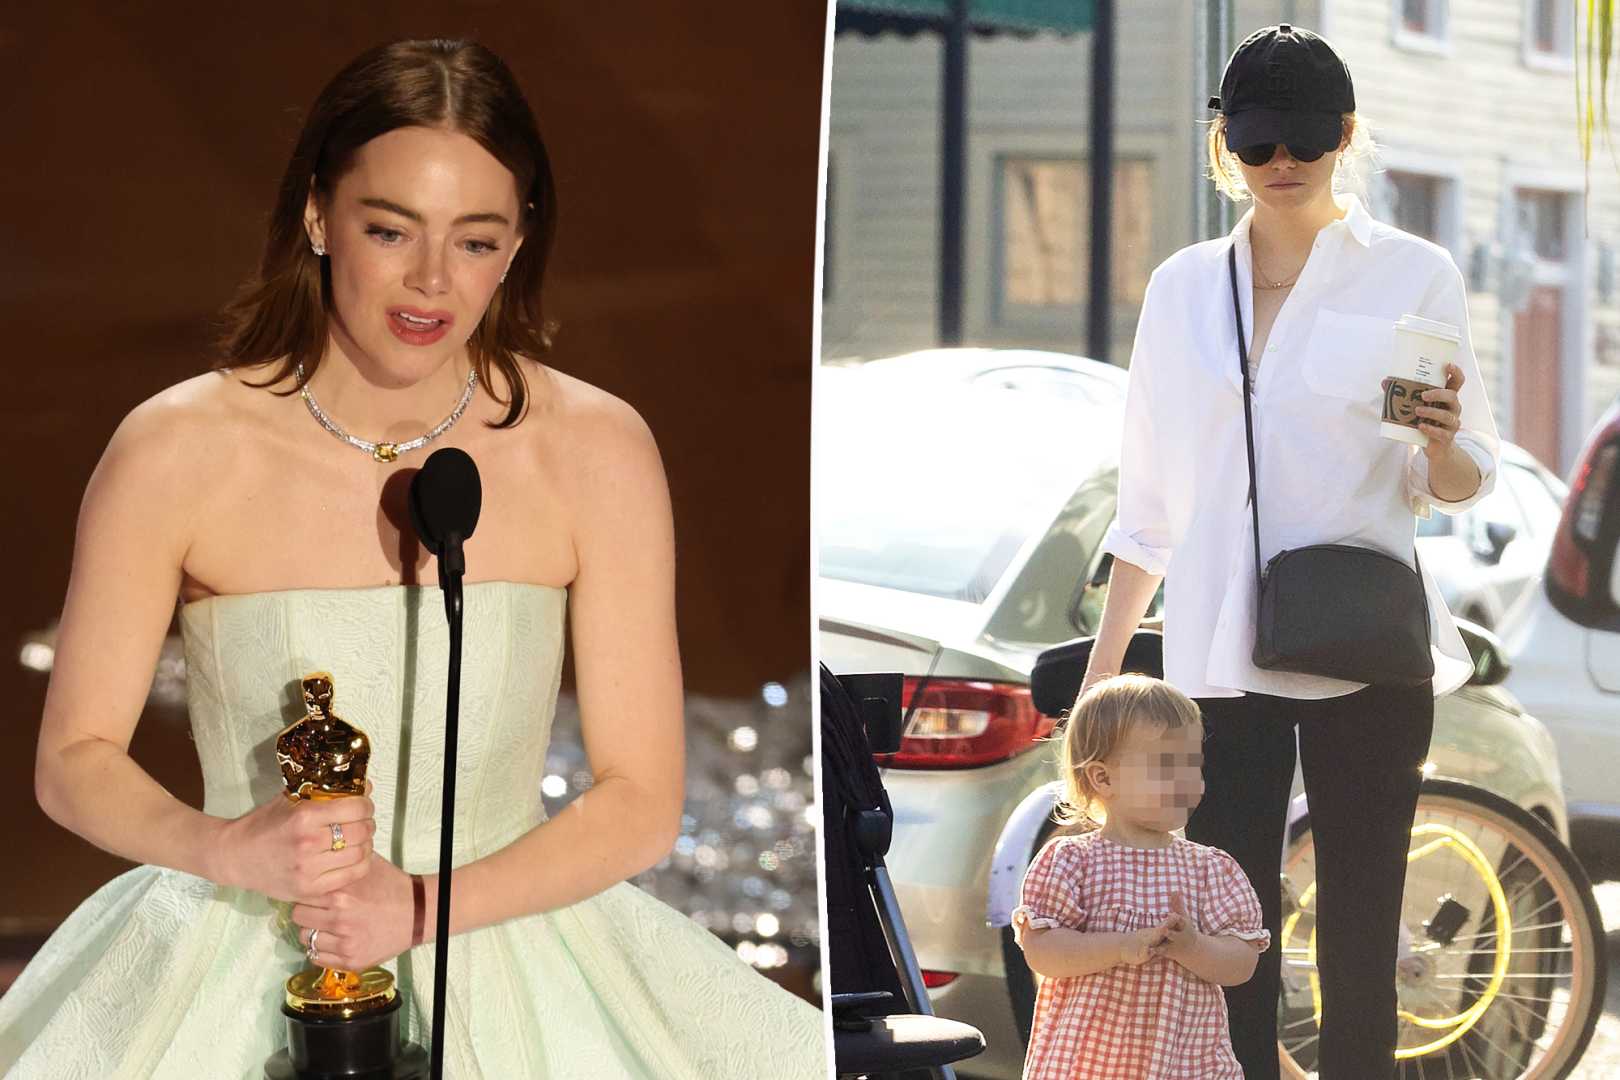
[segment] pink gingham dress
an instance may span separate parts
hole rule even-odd
[[[1157,957],[1140,966],[1121,965],[1086,976],[1041,979],[1023,1080],[1244,1080],[1230,1043],[1223,988],[1195,976],[1170,958]],[[1060,927],[1091,932],[1123,932],[1155,927],[1170,915],[1171,893],[1180,893],[1201,934],[1238,936],[1263,952],[1270,944],[1257,895],[1236,860],[1224,851],[1175,837],[1169,847],[1148,849],[1125,846],[1094,833],[1056,838],[1040,851],[1026,873],[1015,918],[1022,914],[1031,929]]]

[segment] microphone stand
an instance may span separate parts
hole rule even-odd
[[[453,531],[446,536],[438,563],[439,577],[449,628],[448,680],[444,736],[444,763],[440,855],[436,918],[435,967],[432,1022],[431,1073],[433,1080],[442,1080],[449,939],[455,794],[463,624],[463,581],[465,566],[461,535]]]

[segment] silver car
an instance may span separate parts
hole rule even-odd
[[[897,820],[888,863],[937,1013],[978,1026],[989,1047],[969,1064],[975,1076],[1020,1076],[1032,983],[1006,923],[1025,867],[1046,834],[1055,770],[1050,721],[1032,706],[1027,682],[1037,654],[1054,643],[1096,633],[1109,567],[1098,546],[1114,512],[1125,372],[1110,366],[1066,355],[994,350],[935,350],[846,368],[824,368],[818,374],[814,471],[819,562],[816,603],[822,659],[834,672],[903,671],[909,699],[906,738],[883,772]],[[1567,839],[1556,753],[1546,731],[1497,686],[1471,685],[1438,702],[1430,775],[1467,780],[1526,808]],[[1160,614],[1156,597],[1147,624]]]
[[[1417,547],[1425,569],[1433,576],[1451,612],[1493,631],[1502,624],[1505,613],[1525,598],[1545,567],[1569,488],[1525,449],[1504,441],[1498,478],[1493,490],[1478,503],[1458,515],[1435,514],[1418,522]]]

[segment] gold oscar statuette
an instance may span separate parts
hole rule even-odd
[[[300,680],[306,715],[280,732],[276,740],[276,756],[288,799],[326,801],[364,794],[370,747],[368,736],[336,715],[332,709],[333,679],[329,672],[313,672]],[[394,978],[386,969],[374,968],[359,973],[309,967],[286,980],[286,1005],[300,1014],[350,1017],[386,1006],[395,998]]]

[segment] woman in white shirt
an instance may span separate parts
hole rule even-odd
[[[1184,247],[1156,269],[1148,286],[1130,366],[1117,517],[1102,547],[1114,555],[1108,600],[1084,685],[1119,670],[1127,643],[1162,579],[1165,585],[1165,678],[1197,700],[1205,716],[1204,797],[1188,821],[1186,836],[1233,853],[1257,888],[1273,943],[1280,934],[1280,861],[1297,734],[1317,854],[1318,957],[1323,1007],[1318,1069],[1323,1080],[1390,1078],[1396,1037],[1394,963],[1410,826],[1432,728],[1434,698],[1466,682],[1472,663],[1442,598],[1425,573],[1436,675],[1428,685],[1375,685],[1258,668],[1252,663],[1257,589],[1241,370],[1227,255],[1233,248],[1249,358],[1262,560],[1307,544],[1346,542],[1414,563],[1415,516],[1463,511],[1491,490],[1499,457],[1497,436],[1470,341],[1464,281],[1445,249],[1372,219],[1355,195],[1334,193],[1335,171],[1359,134],[1350,74],[1325,40],[1287,24],[1258,31],[1238,47],[1227,67],[1210,142],[1213,176],[1226,194],[1254,202],[1229,236]],[[1383,379],[1393,371],[1394,322],[1409,313],[1460,327],[1462,341],[1444,389],[1429,390],[1417,412],[1430,442],[1423,449],[1379,437]],[[1274,943],[1247,984],[1226,989],[1233,1045],[1249,1079],[1276,1077],[1280,952]]]

